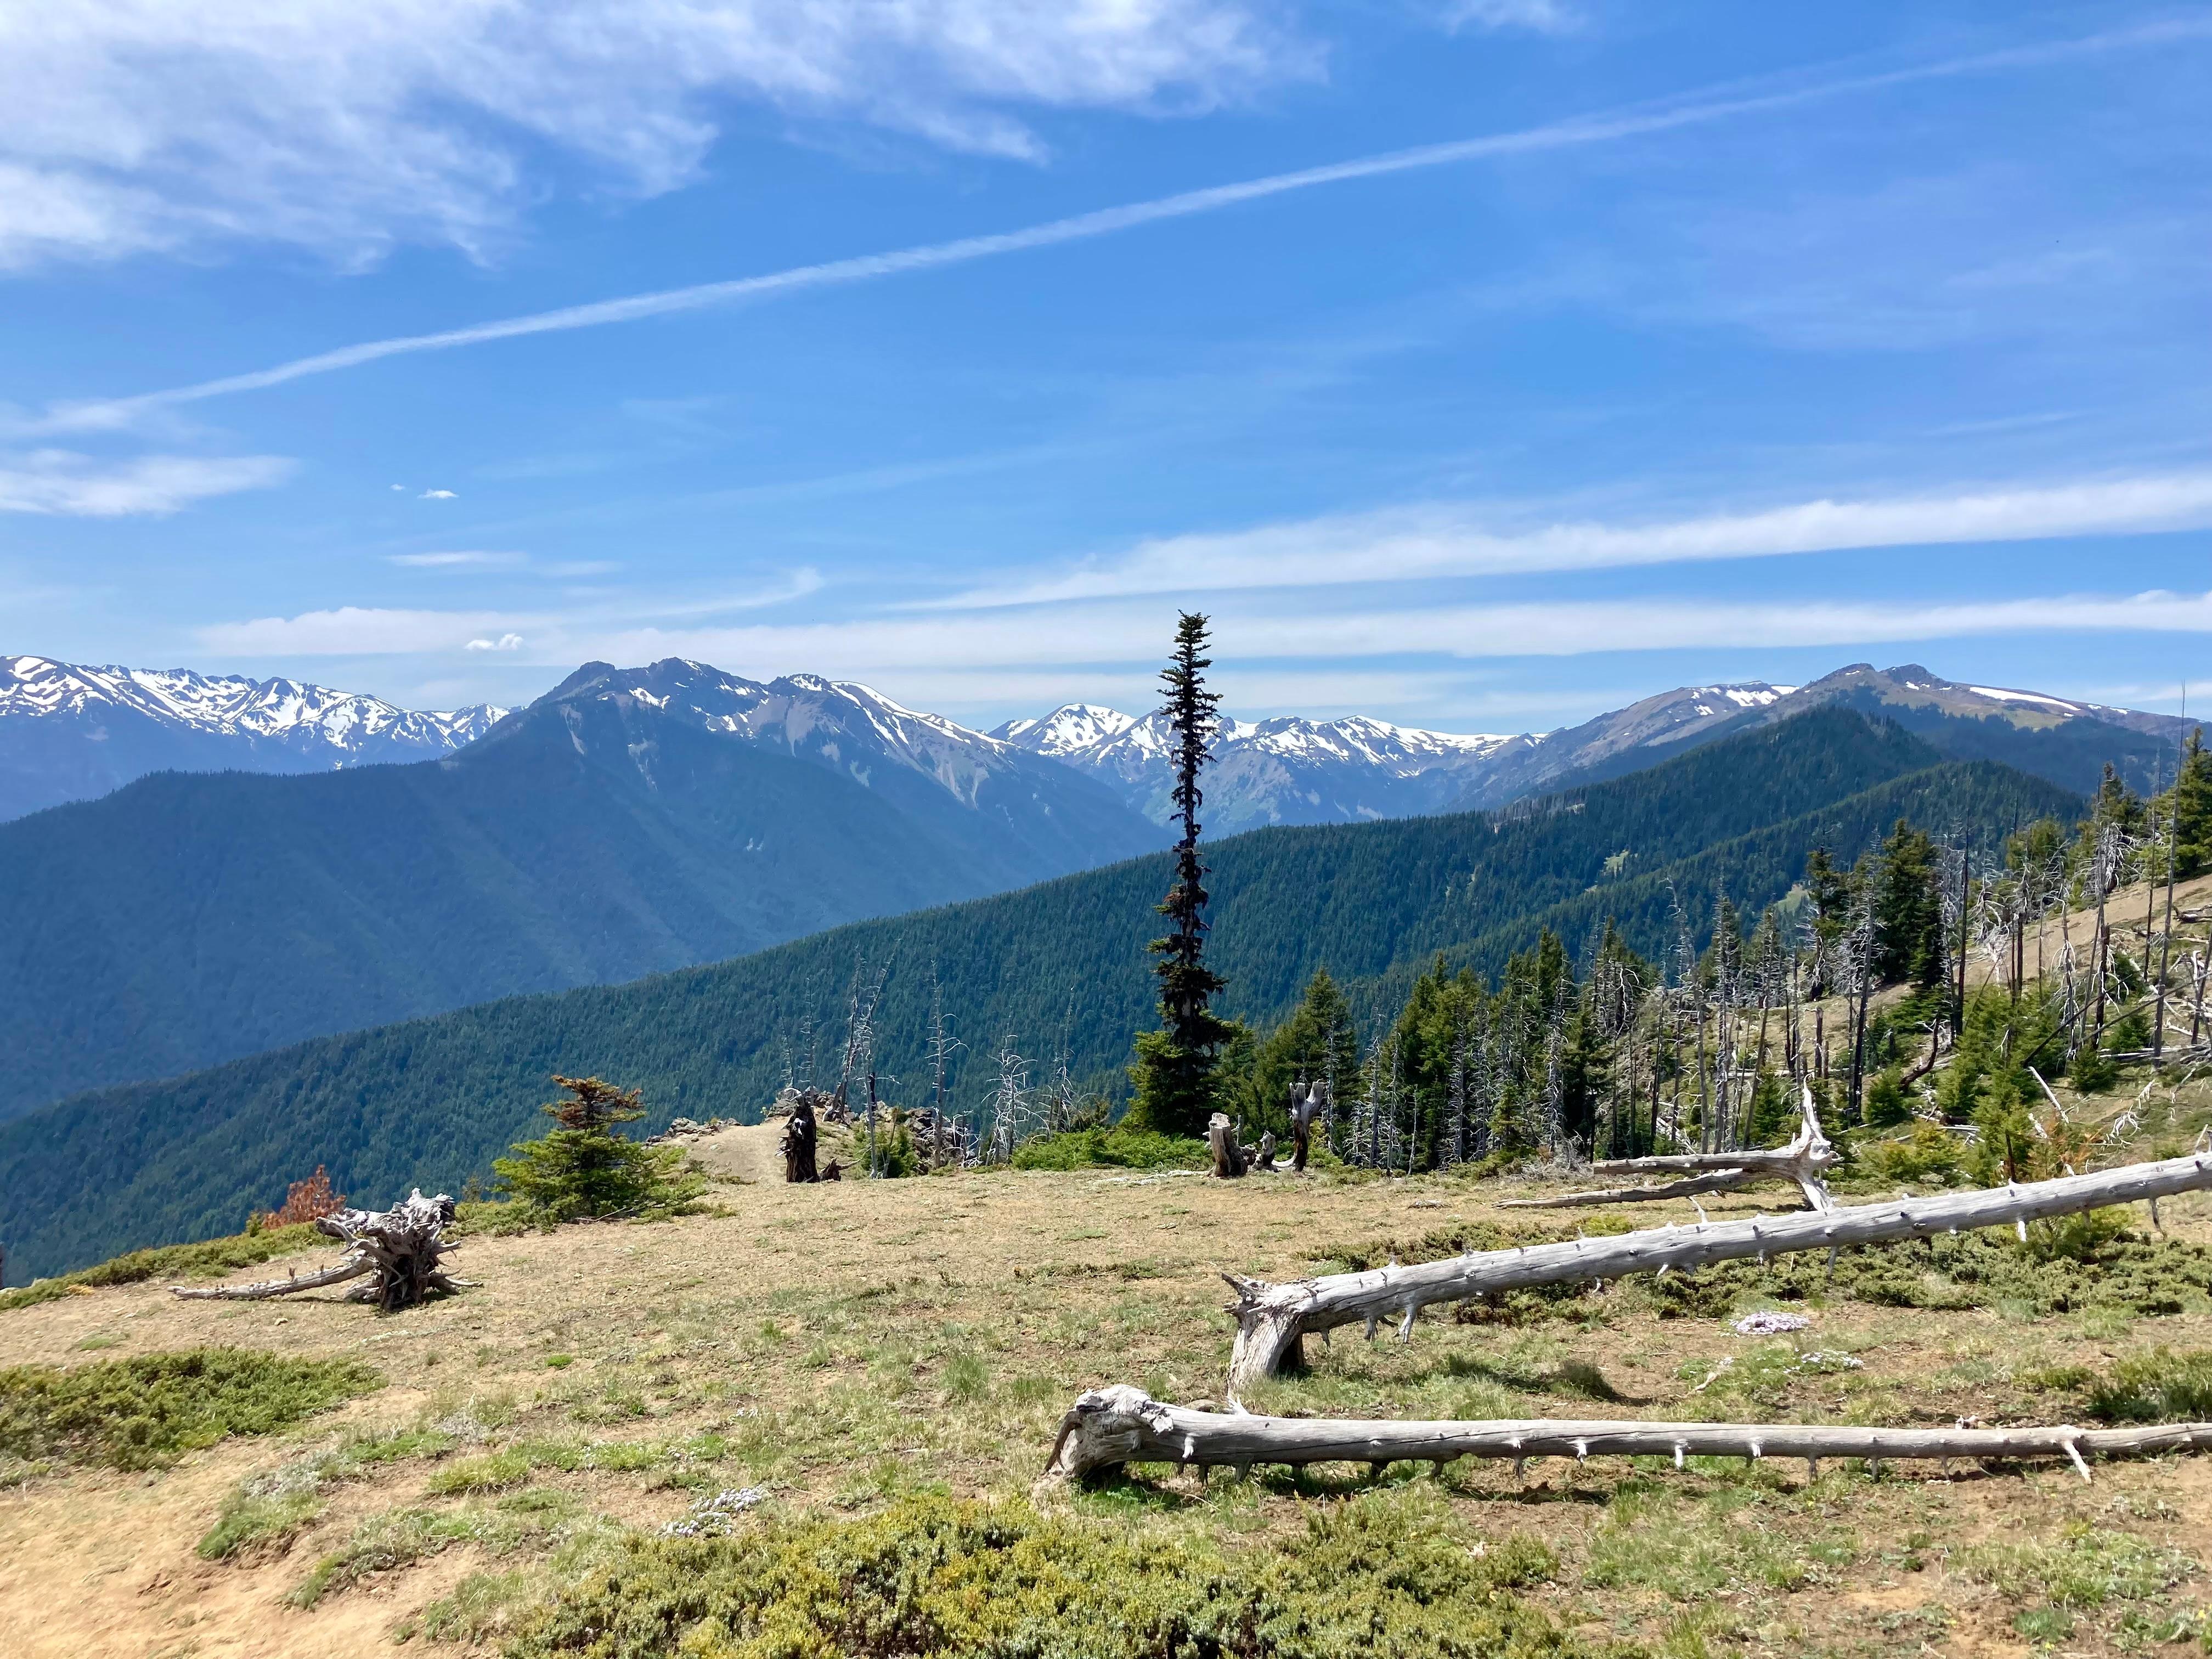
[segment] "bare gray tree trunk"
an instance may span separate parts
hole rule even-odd
[[[1401,1421],[1288,1418],[1192,1410],[1157,1402],[1136,1388],[1118,1385],[1083,1394],[1065,1417],[1047,1468],[1048,1480],[1067,1480],[1139,1461],[1246,1469],[1255,1464],[1298,1466],[1318,1462],[1364,1462],[1376,1468],[1398,1460],[1444,1464],[1467,1455],[1522,1462],[1540,1456],[1651,1455],[1671,1457],[1678,1468],[1687,1455],[1805,1457],[1815,1474],[1819,1458],[1911,1459],[2067,1457],[2086,1481],[2088,1456],[2135,1455],[2212,1448],[2212,1424],[2195,1423],[2096,1431],[2069,1425],[2015,1428],[1891,1429],[1849,1426],[1553,1419]]]
[[[1635,1273],[1692,1269],[1721,1261],[1922,1237],[2010,1224],[2022,1231],[2032,1220],[2212,1188],[2212,1152],[2057,1179],[1777,1218],[1641,1231],[1618,1236],[1471,1254],[1437,1261],[1326,1276],[1278,1285],[1224,1273],[1237,1296],[1229,1310],[1238,1324],[1227,1389],[1232,1400],[1252,1382],[1276,1372],[1298,1352],[1304,1334],[1363,1322],[1370,1334],[1385,1316],[1398,1319],[1401,1338],[1408,1339],[1420,1308],[1546,1284],[1613,1279]]]

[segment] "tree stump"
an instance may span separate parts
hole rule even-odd
[[[441,1271],[441,1257],[457,1248],[442,1236],[454,1217],[455,1201],[447,1194],[427,1199],[416,1188],[406,1201],[383,1213],[347,1209],[317,1218],[314,1224],[324,1235],[346,1242],[350,1248],[339,1263],[321,1272],[241,1285],[197,1289],[173,1286],[173,1293],[185,1299],[268,1299],[363,1277],[372,1279],[349,1291],[345,1300],[375,1304],[386,1313],[419,1304],[434,1293],[453,1293],[465,1285]]]
[[[1246,1158],[1231,1121],[1225,1114],[1217,1112],[1212,1115],[1209,1123],[1208,1134],[1215,1176],[1225,1179],[1241,1178],[1246,1172]]]
[[[803,1092],[795,1097],[790,1118],[781,1140],[781,1149],[786,1162],[786,1181],[792,1183],[815,1182],[821,1178],[816,1167],[819,1128],[810,1097]]]

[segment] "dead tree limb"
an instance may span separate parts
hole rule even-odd
[[[1730,1167],[1670,1182],[1638,1187],[1597,1189],[1543,1197],[1499,1200],[1499,1207],[1562,1208],[1656,1200],[1734,1189],[1747,1184],[1752,1176],[1748,1170]]]
[[[1583,1238],[1276,1284],[1224,1273],[1237,1298],[1227,1310],[1238,1323],[1227,1390],[1233,1400],[1250,1383],[1276,1372],[1298,1352],[1304,1334],[1362,1322],[1371,1334],[1380,1320],[1395,1318],[1406,1339],[1421,1307],[1547,1284],[1614,1279],[1631,1273],[1694,1268],[1725,1260],[1917,1238],[2011,1224],[2024,1231],[2033,1220],[2212,1188],[2212,1152],[2040,1182],[1793,1215],[1640,1231],[1606,1238]]]
[[[1688,1455],[1807,1458],[1815,1474],[1820,1457],[1905,1460],[2067,1458],[2087,1480],[2088,1457],[2212,1449],[2212,1424],[2191,1423],[2097,1431],[2066,1425],[2012,1428],[1898,1429],[1821,1425],[1743,1425],[1622,1420],[1528,1419],[1404,1421],[1285,1418],[1194,1410],[1157,1402],[1135,1387],[1117,1385],[1083,1394],[1064,1418],[1046,1472],[1048,1480],[1067,1480],[1140,1461],[1249,1469],[1253,1464],[1295,1466],[1337,1462],[1383,1465],[1397,1460],[1443,1464],[1467,1456],[1523,1461],[1542,1456],[1651,1455],[1671,1457],[1678,1468]]]
[[[1782,1148],[1702,1154],[1662,1155],[1596,1162],[1590,1166],[1595,1174],[1613,1175],[1669,1173],[1688,1175],[1735,1171],[1744,1180],[1760,1175],[1780,1176],[1795,1182],[1810,1209],[1825,1212],[1834,1206],[1824,1175],[1840,1160],[1840,1155],[1821,1131],[1809,1086],[1802,1091],[1800,1127],[1793,1139]],[[1633,1201],[1631,1198],[1610,1199],[1582,1195],[1582,1202]]]
[[[416,1189],[406,1201],[383,1213],[348,1209],[316,1219],[315,1227],[328,1237],[346,1242],[350,1248],[339,1263],[320,1272],[241,1285],[204,1288],[172,1287],[173,1294],[187,1299],[269,1299],[373,1274],[374,1280],[350,1291],[346,1300],[376,1303],[385,1312],[416,1305],[434,1292],[451,1294],[463,1286],[440,1270],[441,1256],[457,1248],[443,1237],[455,1213],[454,1200],[444,1194],[429,1200]]]

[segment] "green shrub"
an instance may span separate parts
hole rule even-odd
[[[1016,1148],[1012,1164],[1018,1170],[1066,1171],[1095,1167],[1137,1169],[1196,1168],[1205,1165],[1209,1156],[1205,1142],[1124,1127],[1112,1128],[1091,1127],[1033,1137]]]
[[[183,1452],[210,1445],[230,1435],[263,1435],[384,1385],[380,1373],[356,1362],[292,1359],[235,1348],[209,1348],[62,1368],[32,1365],[0,1370],[0,1452],[22,1459],[49,1458],[135,1470],[161,1466]]]
[[[1891,1066],[1879,1073],[1867,1086],[1864,1108],[1865,1122],[1873,1128],[1891,1127],[1903,1123],[1912,1115],[1900,1068]]]
[[[2212,1352],[2175,1352],[2161,1348],[2120,1361],[2110,1379],[2093,1384],[2087,1392],[2087,1413],[2100,1421],[2116,1423],[2189,1422],[2212,1419]]]
[[[1553,1554],[1535,1540],[1499,1540],[1477,1553],[1443,1505],[1411,1504],[1376,1493],[1313,1518],[1303,1540],[1235,1551],[1202,1534],[1164,1525],[1040,1515],[1024,1503],[962,1504],[939,1498],[906,1498],[864,1519],[794,1522],[727,1539],[632,1537],[611,1564],[589,1573],[523,1626],[509,1651],[520,1656],[587,1653],[598,1659],[635,1659],[681,1652],[693,1659],[768,1659],[771,1656],[957,1654],[980,1659],[1115,1659],[1140,1655],[1271,1656],[1273,1659],[1430,1655],[1520,1659],[1580,1652],[1575,1642],[1511,1592],[1555,1571]]]
[[[663,1218],[680,1212],[704,1190],[705,1180],[678,1146],[648,1146],[616,1133],[614,1126],[643,1117],[638,1091],[623,1091],[596,1078],[574,1079],[556,1075],[552,1080],[570,1097],[541,1108],[558,1126],[537,1140],[514,1144],[512,1157],[494,1160],[500,1187],[514,1195],[520,1214],[510,1218],[547,1226],[584,1217]]]
[[[1960,1139],[1939,1124],[1917,1119],[1908,1134],[1899,1137],[1873,1139],[1853,1137],[1850,1145],[1850,1170],[1854,1176],[1862,1175],[1885,1184],[1951,1184],[1960,1177],[1965,1153]]]
[[[0,1293],[0,1311],[30,1305],[90,1289],[162,1279],[211,1278],[280,1256],[301,1252],[329,1242],[308,1222],[199,1242],[139,1249],[84,1269]]]

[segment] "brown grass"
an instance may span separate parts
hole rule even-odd
[[[154,1477],[20,1469],[0,1495],[0,1626],[23,1656],[303,1654],[374,1644],[398,1627],[495,1638],[505,1623],[617,1527],[661,1525],[716,1489],[767,1485],[770,1511],[860,1510],[900,1491],[1018,1493],[1037,1474],[1059,1414],[1081,1387],[1125,1380],[1183,1401],[1217,1395],[1230,1344],[1219,1269],[1284,1278],[1316,1269],[1307,1253],[1349,1240],[1418,1237],[1461,1221],[1503,1220],[1494,1200],[1526,1188],[1495,1181],[1114,1179],[1105,1174],[988,1174],[793,1189],[766,1180],[709,1188],[726,1212],[655,1225],[605,1224],[468,1243],[461,1270],[483,1289],[390,1319],[330,1298],[234,1304],[177,1302],[157,1285],[118,1286],[19,1310],[0,1329],[0,1362],[67,1364],[220,1343],[374,1363],[392,1379],[386,1390],[276,1439],[224,1443]],[[1966,1653],[2129,1651],[2193,1614],[2212,1556],[2212,1462],[2182,1460],[2100,1468],[2094,1487],[2058,1469],[1861,1471],[1715,1466],[1677,1474],[1597,1459],[1587,1465],[1455,1466],[1441,1490],[1485,1534],[1539,1533],[1565,1559],[1559,1583],[1534,1592],[1569,1626],[1658,1652]],[[1725,1416],[1907,1422],[2055,1420],[2078,1408],[2081,1378],[2150,1348],[2212,1349],[2212,1305],[2158,1320],[1886,1309],[1841,1301],[1817,1309],[1803,1343],[1747,1341],[1717,1320],[1668,1319],[1633,1282],[1529,1327],[1425,1320],[1406,1347],[1343,1331],[1309,1376],[1277,1382],[1255,1407],[1342,1414]],[[1148,1480],[1079,1502],[1171,1513],[1241,1534],[1296,1536],[1307,1508],[1368,1479],[1349,1468],[1286,1478]],[[2094,1562],[2111,1534],[2187,1565],[2164,1589],[2050,1613],[2019,1587],[2057,1571],[1990,1551],[2024,1544]],[[301,1528],[204,1562],[193,1550],[241,1482],[312,1486],[321,1510]],[[772,1167],[773,1128],[725,1132],[699,1149],[709,1164],[758,1177]],[[2212,1200],[2164,1205],[2170,1231],[2212,1243]],[[420,1553],[395,1565],[377,1553],[409,1514]],[[1794,1347],[1850,1352],[1862,1370],[1802,1369]],[[287,1602],[322,1562],[332,1588],[305,1611]],[[1705,1205],[1716,1218],[1782,1202],[1771,1194]],[[1644,1206],[1643,1223],[1695,1218],[1680,1205]],[[1401,1464],[1389,1483],[1435,1480]]]

